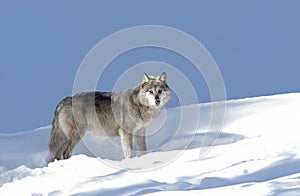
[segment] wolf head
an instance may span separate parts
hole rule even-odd
[[[152,107],[160,108],[164,106],[168,101],[170,98],[170,90],[167,84],[166,77],[167,79],[166,73],[162,73],[160,76],[156,77],[151,77],[144,73],[141,85],[139,86],[141,87],[138,96],[141,104]]]

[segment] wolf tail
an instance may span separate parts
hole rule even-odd
[[[63,158],[62,157],[63,151],[67,142],[67,138],[64,133],[60,127],[59,122],[59,116],[58,118],[59,112],[59,107],[57,107],[55,113],[52,125],[52,130],[49,143],[49,156],[48,161],[50,162],[55,160],[55,159],[59,160]]]

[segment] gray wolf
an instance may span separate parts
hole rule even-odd
[[[71,97],[66,97],[58,104],[56,108],[52,125],[52,130],[49,143],[49,148],[50,154],[49,161],[67,159],[71,156],[73,149],[87,131],[93,131],[94,133],[109,136],[120,136],[124,158],[131,158],[133,155],[133,137],[137,144],[140,156],[146,154],[146,136],[145,132],[147,127],[153,119],[157,117],[164,106],[170,98],[170,91],[166,79],[166,72],[157,77],[151,77],[144,73],[141,83],[137,86],[121,92],[89,92],[77,94]]]

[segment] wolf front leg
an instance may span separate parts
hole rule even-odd
[[[133,138],[132,134],[131,134],[120,128],[119,130],[119,134],[121,138],[121,142],[123,151],[124,159],[133,157],[133,151],[132,142]]]
[[[146,140],[145,134],[145,130],[142,130],[138,132],[137,135],[133,136],[135,137],[135,140],[137,144],[139,152],[139,156],[145,155],[147,153]]]

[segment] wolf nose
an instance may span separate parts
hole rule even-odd
[[[158,95],[157,97],[156,95],[155,100],[158,102],[160,102]]]
[[[160,103],[159,97],[155,97],[156,106],[157,105],[161,104]]]

